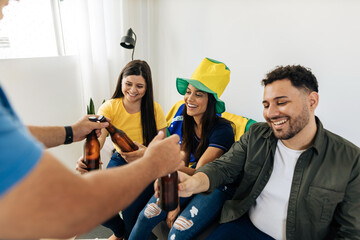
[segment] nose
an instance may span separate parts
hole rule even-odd
[[[272,104],[271,104],[268,106],[269,107],[264,109],[264,117],[265,117],[270,119],[275,118],[279,116],[279,110],[277,106]]]
[[[132,86],[130,89],[131,92],[136,92],[137,91],[136,86]]]
[[[188,95],[187,99],[188,101],[192,101],[193,99],[193,93],[192,93]]]

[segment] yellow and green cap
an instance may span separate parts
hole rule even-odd
[[[176,86],[178,91],[181,95],[185,95],[189,83],[190,84],[200,90],[211,94],[215,97],[216,101],[216,112],[221,113],[225,111],[225,103],[219,99],[228,84],[230,80],[230,69],[223,63],[209,58],[205,58],[199,65],[196,69],[192,75],[190,79],[182,78],[176,78]]]

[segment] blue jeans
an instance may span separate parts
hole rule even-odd
[[[123,220],[118,214],[113,217],[102,224],[104,226],[112,230],[117,237],[123,237],[128,238],[132,229],[136,222],[136,220],[140,212],[154,193],[153,182],[146,187],[146,188],[127,208],[122,211]],[[109,162],[107,168],[118,167],[127,164],[127,163],[121,156],[118,152],[115,152]]]
[[[180,198],[180,204],[181,208],[185,207],[175,221],[168,235],[169,240],[174,234],[176,239],[184,240],[189,239],[193,239],[205,229],[207,225],[216,220],[216,218],[219,214],[225,201],[231,199],[233,192],[231,188],[223,187],[215,190],[212,194],[206,195],[197,194],[190,198]],[[156,225],[167,217],[167,212],[161,210],[159,206],[156,205],[156,198],[153,196],[150,200],[147,205],[140,213],[136,223],[130,235],[129,239],[133,240],[137,239],[139,240],[148,239],[153,229]]]
[[[221,239],[234,240],[274,240],[273,238],[256,228],[253,224],[249,218],[248,214],[245,215],[238,219],[231,222],[225,223],[222,224],[211,233],[209,237],[205,238],[208,240],[223,240]]]

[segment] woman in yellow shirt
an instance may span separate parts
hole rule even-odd
[[[109,118],[114,126],[124,131],[139,147],[138,151],[124,153],[114,144],[116,150],[109,162],[107,168],[115,167],[123,165],[135,160],[142,156],[147,146],[160,130],[166,132],[166,123],[164,114],[160,105],[153,100],[153,90],[151,72],[149,65],[145,61],[137,60],[133,60],[127,64],[121,72],[117,84],[116,89],[111,99],[106,101],[98,110],[98,114]],[[130,233],[139,213],[154,193],[152,184],[150,184],[134,202],[129,207],[122,211],[123,221],[118,214],[103,224],[115,233],[109,239],[120,239],[127,238]],[[108,131],[104,128],[99,139],[101,149],[105,141]],[[77,170],[83,173],[86,167],[80,159]]]

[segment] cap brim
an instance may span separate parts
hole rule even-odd
[[[217,94],[217,93],[208,88],[198,80],[182,78],[177,78],[176,80],[176,84],[178,92],[182,95],[186,95],[185,94],[189,83],[190,84],[201,91],[213,94],[216,99],[218,99]]]

